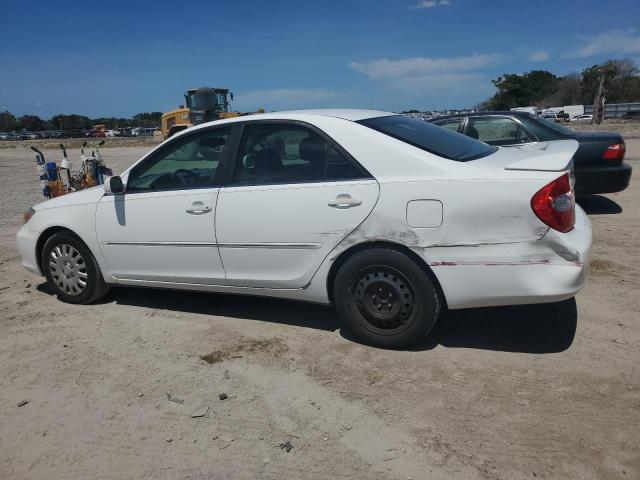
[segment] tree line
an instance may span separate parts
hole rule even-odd
[[[493,96],[475,107],[480,110],[507,110],[515,107],[534,106],[542,108],[570,105],[581,105],[593,104],[597,92],[600,79],[604,79],[605,98],[607,103],[624,103],[640,101],[640,71],[636,63],[629,59],[611,60],[586,68],[580,73],[574,72],[564,76],[558,76],[546,70],[535,70],[521,74],[504,74],[492,81],[497,91]]]
[[[25,115],[17,117],[7,111],[5,112],[0,112],[0,131],[4,132],[19,131],[32,131],[30,132],[53,130],[78,130],[91,129],[95,125],[105,125],[110,129],[116,128],[137,127],[155,127],[160,126],[162,112],[145,112],[139,113],[130,118],[117,118],[113,117],[91,118],[81,115],[74,114],[66,115],[60,114],[54,116],[47,120],[42,119],[36,115]]]

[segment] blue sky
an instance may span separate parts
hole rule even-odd
[[[248,112],[262,106],[268,110],[323,107],[360,107],[390,110],[468,107],[493,94],[491,79],[503,73],[545,69],[561,75],[611,58],[631,58],[640,64],[640,3],[636,0],[541,0],[531,1],[483,0],[434,0],[254,1],[136,1],[80,2],[35,0],[27,2],[3,2],[0,24],[3,40],[0,44],[0,109],[19,115],[30,113],[46,118],[58,113],[77,113],[93,116],[128,116],[143,111],[164,111],[181,103],[183,91],[190,86],[226,86],[235,93],[234,109]]]

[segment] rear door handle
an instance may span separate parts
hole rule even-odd
[[[186,209],[186,212],[190,214],[197,215],[202,215],[208,213],[212,211],[212,207],[206,206],[201,202],[194,202],[190,208]]]
[[[355,207],[361,205],[362,201],[356,198],[351,197],[349,194],[338,194],[334,200],[329,201],[328,206],[339,209],[345,209]]]

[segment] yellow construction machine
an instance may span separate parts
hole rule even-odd
[[[176,109],[162,114],[161,128],[164,139],[168,138],[177,132],[198,124],[214,120],[239,116],[239,113],[230,111],[230,100],[233,100],[233,95],[227,88],[220,88],[203,87],[196,89],[188,89],[184,95],[185,99],[185,105],[181,105]]]

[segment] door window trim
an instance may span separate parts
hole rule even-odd
[[[226,165],[221,174],[221,188],[229,187],[236,188],[248,187],[252,188],[264,186],[287,185],[316,184],[348,182],[359,181],[370,181],[376,179],[367,170],[364,166],[360,163],[336,141],[325,132],[316,126],[307,122],[299,120],[279,119],[257,119],[238,122],[237,125],[236,137],[232,131],[229,137],[232,139],[233,155],[230,157],[226,154],[224,161]],[[361,174],[359,178],[343,179],[304,180],[292,182],[276,182],[244,184],[236,184],[233,178],[236,167],[239,161],[239,151],[241,140],[245,130],[245,126],[257,124],[271,125],[280,124],[296,126],[306,128],[317,134],[357,169]]]
[[[226,124],[224,125],[217,125],[200,129],[183,135],[173,136],[156,150],[133,167],[129,172],[127,178],[127,183],[123,194],[128,195],[159,192],[184,191],[214,189],[221,188],[222,168],[228,162],[227,159],[235,146],[232,141],[233,140],[234,130],[238,128],[233,124]],[[159,155],[163,155],[178,142],[183,142],[188,143],[190,138],[201,136],[216,130],[222,130],[224,129],[229,130],[229,132],[221,160],[220,160],[214,176],[214,182],[210,185],[189,187],[187,188],[178,188],[172,187],[129,191],[129,180],[137,169],[141,168],[154,160]]]

